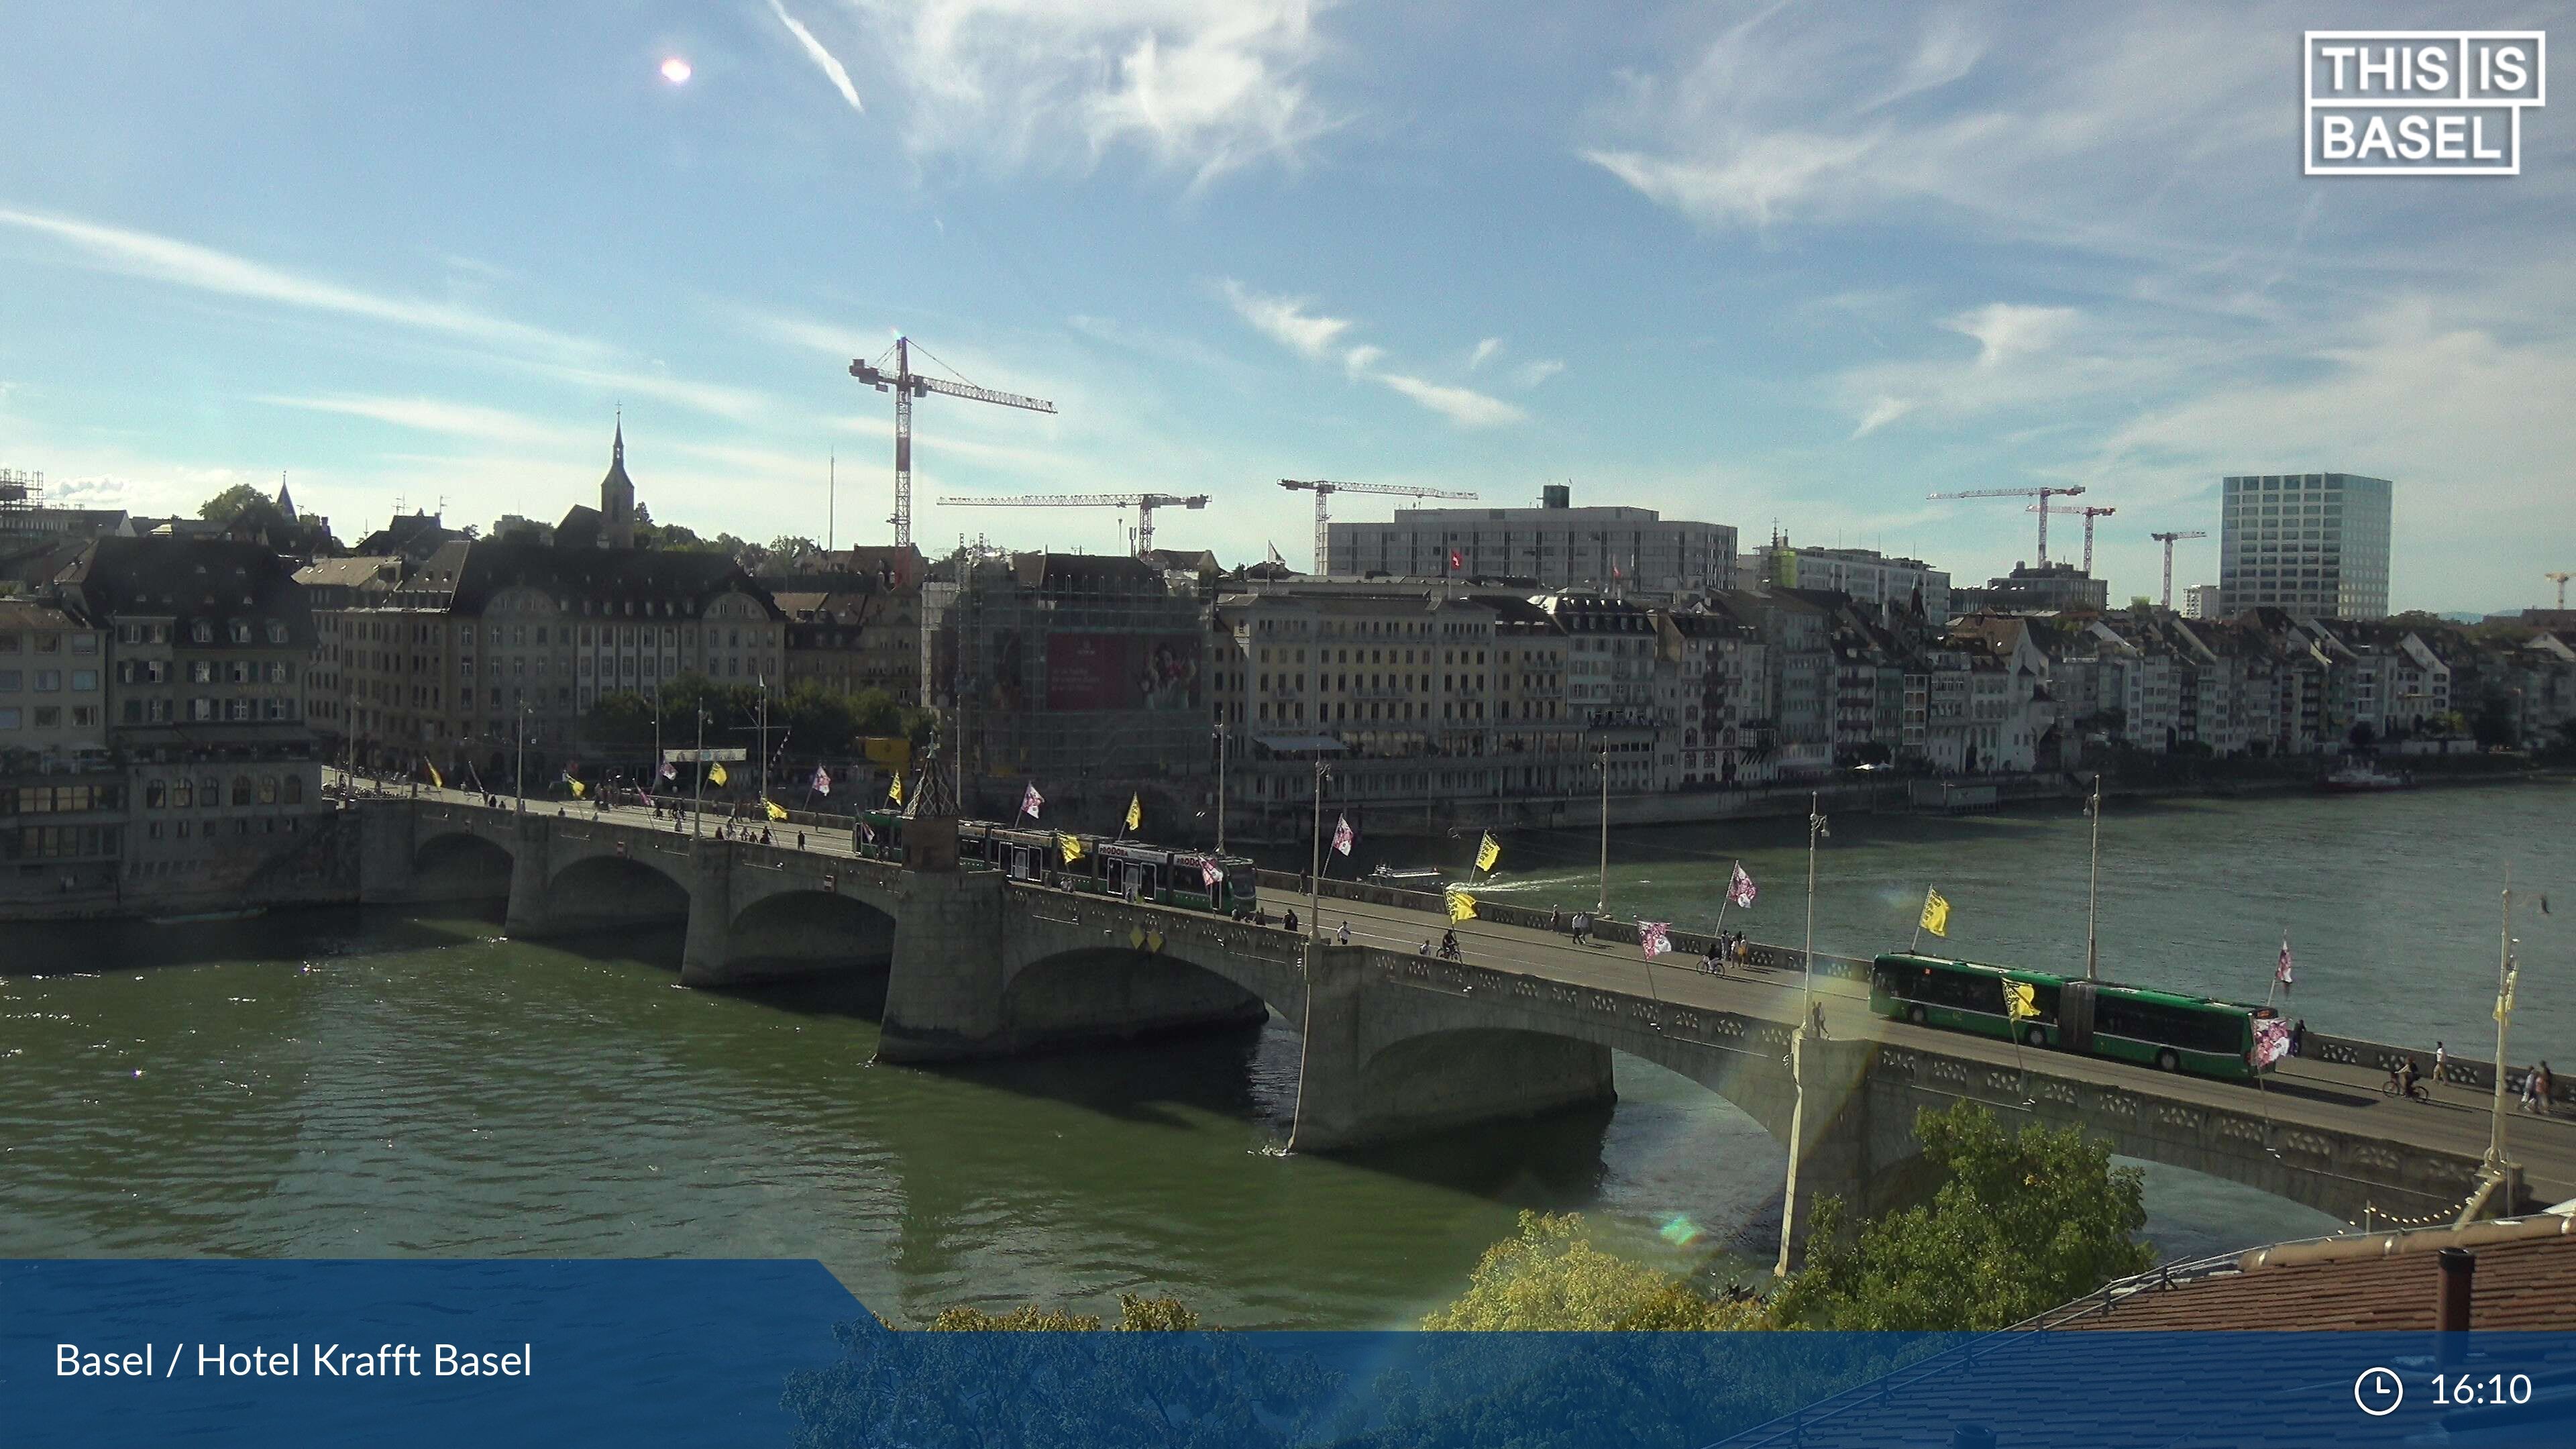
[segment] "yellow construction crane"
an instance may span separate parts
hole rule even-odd
[[[1067,494],[996,497],[947,496],[939,500],[943,506],[1115,507],[1136,509],[1139,518],[1135,536],[1135,553],[1141,557],[1153,549],[1154,511],[1159,508],[1178,507],[1193,510],[1203,509],[1210,502],[1209,495],[1183,496],[1148,492],[1127,494]]]
[[[2178,540],[2207,538],[2208,534],[2203,530],[2153,532],[2150,537],[2164,544],[2162,595],[2162,606],[2169,610],[2173,607],[2173,567],[2174,545]]]
[[[2100,517],[2111,516],[2117,512],[2116,506],[2087,506],[2072,508],[2057,508],[2035,503],[2026,510],[2035,513],[2044,512],[2070,516],[2081,515],[2084,519],[2084,534],[2083,571],[2089,578],[2093,568],[2095,521]]]
[[[1945,493],[1934,493],[1927,496],[1934,501],[2003,497],[2022,497],[2035,498],[2043,511],[2050,498],[2081,495],[2087,490],[2081,485],[2064,487],[2049,486],[2021,489],[1987,489]],[[2039,513],[2037,552],[2040,568],[2048,565],[2048,511]]]
[[[916,374],[909,367],[909,354],[918,347],[900,335],[888,350],[872,363],[854,359],[849,368],[850,375],[882,392],[891,390],[895,398],[895,425],[894,446],[895,480],[893,523],[897,547],[911,543],[911,415],[913,398],[933,393],[1051,414],[1058,409],[1049,401]],[[889,356],[895,361],[891,371],[883,366]],[[937,363],[926,349],[918,349]]]
[[[1463,500],[1476,500],[1479,494],[1414,486],[1341,482],[1328,480],[1298,480],[1280,479],[1283,489],[1314,492],[1315,498],[1313,573],[1319,577],[1328,573],[1329,533],[1328,496],[1338,492]]]

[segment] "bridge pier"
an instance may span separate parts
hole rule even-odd
[[[359,898],[361,905],[404,905],[412,901],[415,885],[416,810],[379,808],[361,812]]]
[[[722,840],[699,839],[692,842],[689,853],[689,907],[681,969],[681,984],[695,988],[720,987],[735,984],[731,952],[733,850]]]
[[[1327,1152],[1433,1133],[1474,1122],[1505,1120],[1616,1100],[1609,1047],[1564,1036],[1509,1030],[1426,1031],[1407,1015],[1444,1002],[1434,995],[1373,990],[1385,951],[1317,943],[1309,947],[1299,1091],[1289,1150]]]
[[[521,814],[513,817],[512,869],[503,929],[512,937],[536,939],[559,931],[548,890],[551,879],[551,823],[543,817]]]
[[[1002,932],[1005,878],[999,872],[958,870],[951,858],[944,868],[921,866],[904,871],[898,891],[893,951],[876,1061],[929,1062],[1003,1054],[1011,1049],[1004,1032],[1003,1001],[1006,983]]]

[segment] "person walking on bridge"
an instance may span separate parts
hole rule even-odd
[[[2443,1081],[2447,1062],[2447,1050],[2445,1042],[2437,1038],[2430,1083],[2437,1085]]]

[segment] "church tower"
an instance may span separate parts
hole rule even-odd
[[[635,503],[634,488],[624,465],[621,413],[613,440],[611,465],[600,486],[601,543],[605,547],[627,549],[635,547]]]

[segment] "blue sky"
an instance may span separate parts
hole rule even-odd
[[[2397,479],[2396,606],[2485,610],[2543,602],[2542,570],[2576,567],[2576,96],[2527,114],[2519,178],[2303,179],[2297,103],[2301,30],[2463,23],[2576,33],[2576,7],[2217,6],[1321,4],[1303,0],[734,0],[714,4],[97,4],[15,12],[0,87],[0,465],[45,470],[59,494],[163,512],[290,469],[297,498],[352,538],[403,500],[476,523],[590,499],[622,401],[633,476],[657,516],[711,532],[823,534],[825,458],[839,454],[839,542],[888,538],[890,408],[844,372],[904,331],[972,382],[1055,399],[1055,418],[932,397],[917,409],[917,540],[1113,549],[1118,513],[939,508],[942,492],[1207,491],[1217,508],[1164,515],[1161,542],[1305,559],[1312,505],[1270,481],[1292,475],[1469,489],[1513,505],[1570,478],[1578,497],[1920,555],[1973,582],[2033,552],[2020,502],[1927,503],[1929,491],[2079,481],[2104,505],[2100,567],[2119,596],[2156,588],[2154,529],[2210,527],[2221,473],[2337,469]],[[2215,541],[2183,545],[2177,583],[2215,579]],[[1343,517],[1383,517],[1389,500],[1351,499]]]

